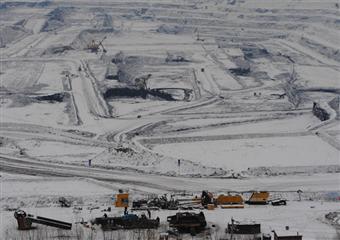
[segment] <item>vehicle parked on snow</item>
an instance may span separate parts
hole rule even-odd
[[[176,228],[179,232],[184,233],[191,233],[191,235],[194,235],[204,230],[207,224],[205,218],[204,213],[202,212],[198,213],[186,212],[179,212],[175,214],[177,215],[169,216],[167,218],[168,223],[169,221],[169,226],[173,228]]]

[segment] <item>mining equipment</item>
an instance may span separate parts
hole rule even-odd
[[[173,198],[168,199],[166,195],[164,195],[153,199],[149,201],[148,200],[147,206],[150,207],[157,207],[161,209],[173,210],[177,210],[179,206],[179,202]]]
[[[119,190],[119,193],[115,195],[114,202],[115,207],[120,208],[130,207],[129,206],[129,194],[127,193],[125,193],[121,190]]]
[[[198,213],[188,212],[179,212],[175,214],[177,215],[169,216],[167,218],[168,223],[169,221],[169,226],[173,228],[176,228],[179,232],[184,233],[191,233],[191,235],[194,235],[204,230],[207,224],[205,218],[204,213],[202,212]]]
[[[58,200],[59,203],[61,207],[71,207],[71,202],[64,197],[60,197]]]
[[[217,197],[216,202],[217,205],[221,205],[219,206],[224,209],[231,208],[244,208],[243,199],[241,195],[224,195],[222,194]]]
[[[72,223],[65,222],[53,219],[43,217],[39,216],[35,217],[34,216],[30,214],[26,214],[26,212],[22,210],[19,210],[15,211],[14,216],[17,220],[19,230],[28,230],[33,229],[32,223],[35,223],[58,228],[62,229],[69,230],[72,228]]]
[[[92,52],[94,53],[98,53],[98,52],[101,46],[103,52],[105,53],[108,51],[104,48],[103,43],[103,42],[107,37],[105,36],[102,40],[97,43],[95,40],[92,40],[91,43],[88,44],[87,49],[88,49]]]
[[[203,43],[204,39],[200,37],[199,30],[197,27],[194,31],[195,34],[196,32],[196,41],[202,41]]]
[[[201,198],[201,203],[203,206],[207,206],[208,204],[212,204],[214,203],[213,194],[207,191],[202,191]]]
[[[144,215],[140,216],[140,217],[134,214],[125,214],[125,215],[117,217],[107,217],[106,215],[102,217],[96,218],[95,219],[92,223],[94,224],[101,225],[102,230],[107,231],[111,230],[128,229],[156,229],[158,228],[160,224],[160,220],[158,217],[155,219],[149,219]]]
[[[258,223],[242,223],[238,221],[237,221],[232,218],[230,223],[228,223],[226,231],[226,237],[228,237],[224,240],[228,240],[249,239],[254,239],[258,240],[262,239],[261,229],[261,225]]]
[[[146,90],[147,88],[147,82],[150,78],[153,75],[151,74],[146,74],[148,75],[144,75],[136,78],[135,80],[135,84],[139,89],[143,89]]]
[[[278,198],[279,199],[274,199],[270,200],[270,203],[274,206],[278,206],[287,205],[287,201],[286,199]]]
[[[248,201],[244,202],[251,205],[265,205],[269,203],[268,198],[269,200],[269,192],[265,191],[261,192],[253,192],[251,196]]]
[[[302,238],[303,236],[296,232],[288,231],[290,230],[285,230],[281,231],[275,230],[274,233],[274,240],[302,240]]]

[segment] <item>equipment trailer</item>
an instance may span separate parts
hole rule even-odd
[[[101,225],[101,228],[105,231],[123,229],[154,229],[158,228],[160,224],[160,220],[158,217],[155,219],[148,219],[144,214],[140,217],[134,214],[129,214],[119,217],[102,217],[96,218],[93,222],[93,224]]]

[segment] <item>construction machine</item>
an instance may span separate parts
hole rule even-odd
[[[33,226],[32,228],[32,223],[35,223],[58,228],[67,230],[71,230],[72,226],[72,223],[65,222],[53,219],[43,217],[39,216],[35,217],[34,216],[30,214],[26,214],[26,212],[22,210],[19,210],[15,211],[14,216],[17,220],[19,230],[27,230],[35,228]]]
[[[105,231],[113,230],[126,229],[156,229],[158,228],[160,224],[160,220],[158,217],[155,219],[150,219],[143,215],[140,217],[134,214],[125,214],[125,215],[118,217],[107,217],[106,215],[102,217],[96,218],[93,222],[93,224],[101,225],[102,230]]]
[[[103,45],[103,41],[108,37],[105,36],[102,40],[97,43],[95,40],[92,40],[90,44],[88,44],[87,49],[88,49],[92,52],[94,53],[98,53],[101,46],[103,52],[106,53],[107,51]]]
[[[147,88],[147,81],[151,78],[152,74],[146,74],[148,75],[143,75],[139,77],[138,76],[135,80],[135,84],[139,89],[143,89],[146,90]]]
[[[270,196],[269,192],[265,191],[263,192],[253,192],[250,198],[245,202],[246,204],[257,205],[265,205],[269,203],[269,196]]]
[[[207,224],[205,218],[204,213],[202,212],[198,213],[186,212],[179,212],[175,214],[177,215],[169,216],[167,218],[168,223],[169,221],[169,226],[173,228],[176,228],[179,232],[186,233],[191,233],[191,235],[194,235],[204,230]]]
[[[244,208],[244,201],[241,195],[226,195],[222,194],[218,196],[216,200],[216,203],[218,206],[219,204],[222,209],[239,208]]]
[[[207,191],[202,191],[201,198],[201,202],[202,206],[207,206],[208,204],[212,204],[214,203],[213,194]]]

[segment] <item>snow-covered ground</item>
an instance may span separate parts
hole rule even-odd
[[[54,203],[59,196],[67,196],[85,206],[93,204],[108,205],[111,194],[120,188],[129,189],[134,197],[178,191],[199,192],[206,189],[216,192],[232,190],[237,191],[259,190],[284,191],[293,201],[285,208],[262,207],[239,210],[218,210],[206,213],[209,222],[219,224],[221,232],[231,217],[261,221],[266,232],[289,225],[304,235],[304,239],[337,239],[336,230],[322,218],[326,213],[339,211],[339,207],[324,196],[340,190],[340,147],[339,98],[340,93],[339,2],[335,0],[314,1],[308,0],[193,0],[89,1],[83,0],[38,2],[34,0],[18,1],[9,0],[0,2],[0,104],[1,236],[9,229],[12,235],[17,233],[10,208],[21,207],[34,214],[55,215],[61,219],[76,221],[71,210],[58,208]],[[329,119],[323,122],[311,111],[315,101],[329,114]],[[298,188],[308,192],[303,202],[297,202],[294,194]],[[81,213],[86,219],[100,215],[98,211]],[[157,212],[163,220],[170,212]],[[93,166],[87,167],[90,159]],[[313,201],[304,201],[312,196]]]

